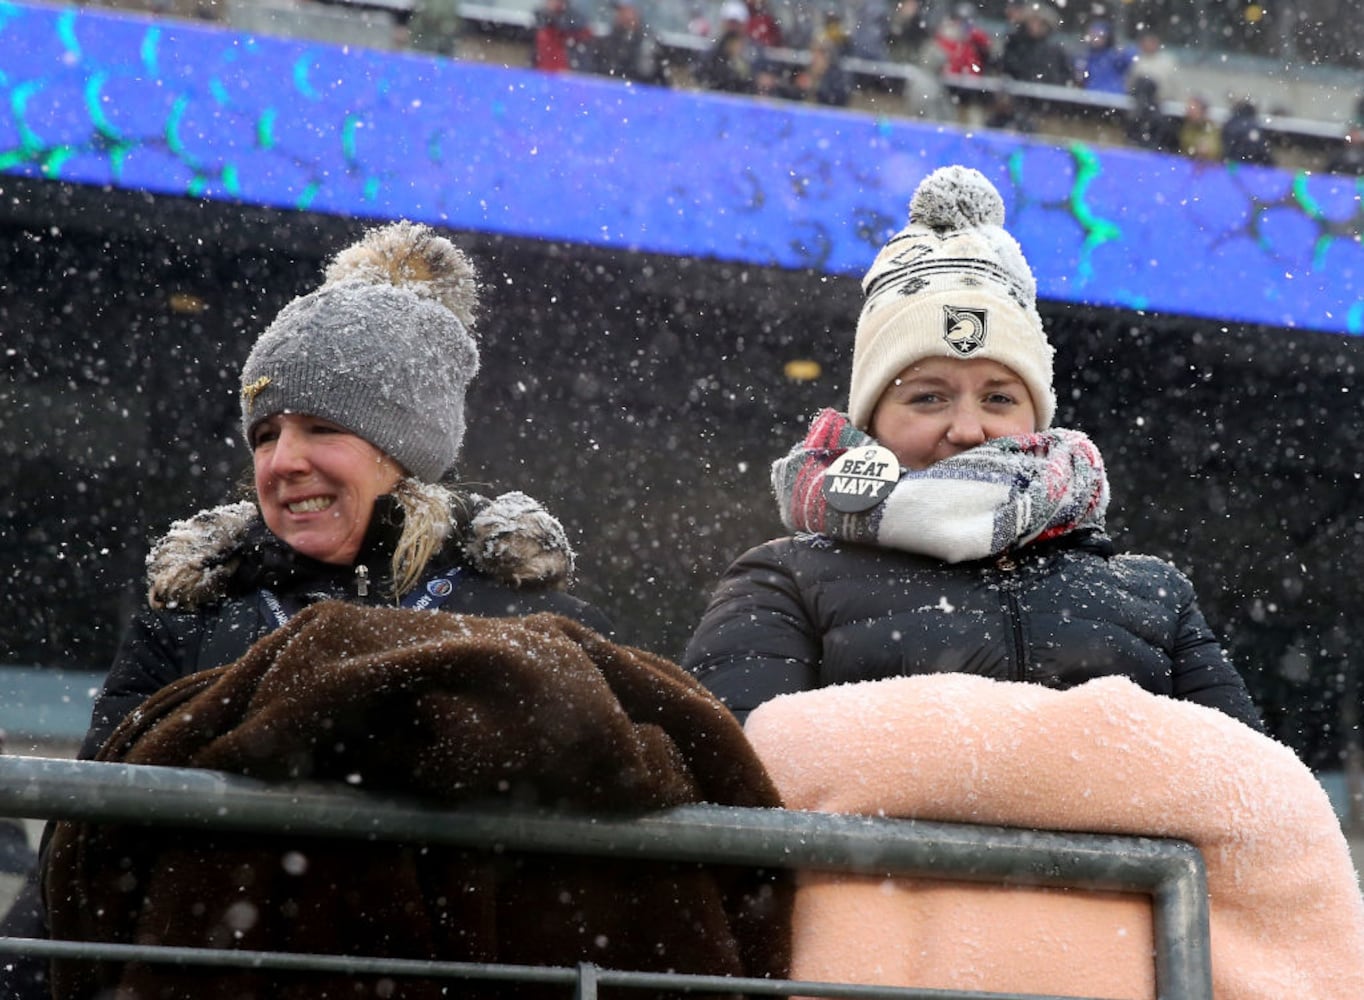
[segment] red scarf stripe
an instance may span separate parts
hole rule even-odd
[[[800,513],[799,520],[815,531],[823,531],[827,507],[821,487],[823,473],[830,462],[812,457],[802,463],[798,471],[792,497],[794,505]]]

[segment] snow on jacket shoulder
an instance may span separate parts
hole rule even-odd
[[[266,529],[252,504],[236,504],[206,511],[176,524],[149,561],[149,583],[153,594],[176,596],[164,610],[144,609],[129,622],[92,714],[92,724],[80,751],[81,758],[92,758],[122,719],[155,692],[178,678],[235,661],[257,640],[280,625],[280,617],[327,598],[371,606],[393,603],[386,571],[401,522],[389,497],[381,498],[360,556],[372,576],[367,595],[357,594],[355,568],[321,563],[295,553]],[[543,555],[561,542],[540,537],[547,522],[557,529],[559,524],[524,494],[506,494],[482,508],[474,523],[483,530],[455,531],[428,567],[426,579],[450,585],[441,611],[493,617],[507,617],[546,612],[564,615],[608,636],[614,631],[609,619],[596,608],[559,590],[554,582],[521,583],[528,573],[534,580],[544,575]]]
[[[894,676],[959,672],[1062,689],[1108,674],[1126,676],[1146,690],[1215,707],[1257,729],[1262,727],[1247,690],[1199,611],[1192,583],[1171,564],[1151,556],[1113,555],[1110,541],[1092,531],[1030,546],[1012,558],[952,564],[896,550],[856,545],[808,535],[777,539],[750,550],[729,567],[681,662],[740,716],[778,694]]]

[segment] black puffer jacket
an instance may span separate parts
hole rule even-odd
[[[155,692],[183,676],[235,661],[287,616],[321,600],[338,599],[372,606],[395,605],[387,570],[402,527],[402,512],[391,496],[381,497],[355,565],[346,567],[330,565],[297,554],[267,530],[249,505],[219,508],[182,523],[184,532],[198,537],[173,569],[180,574],[189,562],[205,594],[181,609],[143,610],[130,622],[92,713],[92,723],[80,751],[80,758],[91,759],[124,717]],[[466,524],[454,524],[449,540],[426,568],[424,581],[448,581],[451,589],[438,608],[451,613],[503,618],[548,611],[570,617],[607,636],[613,626],[600,611],[558,589],[559,580],[517,585],[518,566],[504,554],[515,551],[517,559],[533,559],[542,554],[536,530],[546,525],[561,532],[557,522],[522,494],[509,494],[524,501],[492,544],[500,547],[494,558],[478,558]],[[239,523],[230,516],[242,510],[248,511]],[[153,567],[151,585],[156,590],[157,570]],[[365,585],[358,584],[362,567]]]
[[[1125,675],[1147,690],[1214,707],[1258,729],[1262,726],[1248,692],[1199,611],[1191,582],[1169,563],[1150,556],[1114,555],[1111,543],[1101,532],[1085,531],[1029,547],[1010,557],[955,564],[900,551],[838,542],[819,535],[777,539],[748,551],[729,568],[681,662],[739,715],[780,694],[900,675],[954,672],[1068,688],[1102,675]]]

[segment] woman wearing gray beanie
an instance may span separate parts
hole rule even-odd
[[[1109,495],[1102,457],[1084,433],[1051,427],[1057,401],[1052,384],[1053,353],[1037,311],[1035,279],[1004,223],[1004,201],[987,179],[976,170],[947,166],[925,177],[912,198],[909,224],[886,243],[862,281],[866,299],[857,326],[847,413],[826,409],[816,416],[804,441],[773,465],[772,481],[783,523],[794,534],[758,546],[738,558],[722,580],[681,662],[740,716],[778,695],[852,682],[918,674],[961,673],[1068,688],[1100,676],[1125,675],[1145,690],[1214,707],[1257,729],[1262,727],[1248,691],[1199,611],[1192,584],[1176,567],[1154,557],[1117,554],[1103,527]]]
[[[179,677],[228,663],[304,607],[325,599],[493,616],[556,611],[606,633],[611,626],[600,612],[563,592],[573,568],[573,553],[560,523],[524,493],[509,493],[493,499],[458,492],[441,483],[458,458],[464,435],[466,391],[480,364],[474,329],[479,290],[473,267],[461,250],[425,226],[400,221],[371,231],[330,263],[323,286],[289,303],[253,346],[240,375],[242,430],[253,456],[255,498],[206,510],[173,525],[148,556],[148,605],[126,632],[95,709],[80,756],[93,756],[120,721],[150,694]]]
[[[150,698],[187,678],[241,660],[258,641],[312,606],[338,601],[370,607],[424,609],[494,618],[551,612],[608,634],[612,625],[597,609],[565,593],[575,557],[559,522],[523,492],[488,499],[441,484],[458,458],[464,435],[466,391],[480,364],[474,329],[479,290],[473,267],[461,250],[425,226],[399,222],[373,230],[330,262],[322,287],[289,303],[253,346],[240,377],[242,431],[253,455],[254,498],[209,509],[172,525],[147,556],[148,606],[130,621],[93,709],[91,723],[77,756],[94,759],[119,726]],[[13,936],[47,936],[46,912],[34,871],[2,928]],[[0,972],[6,996],[48,996],[45,962],[25,957]]]
[[[288,304],[255,344],[240,375],[242,429],[254,461],[254,498],[179,521],[149,554],[149,608],[134,619],[97,701],[81,755],[100,762],[208,769],[270,782],[307,782],[452,809],[478,802],[619,816],[698,802],[774,808],[781,800],[729,712],[674,662],[606,639],[612,627],[598,611],[564,593],[574,558],[560,524],[524,493],[485,499],[441,485],[461,452],[466,389],[480,362],[472,332],[477,288],[470,263],[450,242],[421,226],[399,223],[377,229],[333,260],[323,287]],[[585,961],[646,972],[681,971],[710,976],[784,976],[789,952],[789,879],[771,871],[557,856],[426,842],[365,842],[301,835],[282,819],[279,828],[253,833],[199,826],[189,832],[59,820],[44,841],[41,887],[51,935],[59,940],[408,960],[570,967]],[[153,962],[94,962],[76,955],[51,961],[49,997],[202,997],[447,996],[450,980],[337,969],[300,982],[297,970],[262,966],[203,969]],[[511,983],[504,994],[528,995],[525,983]]]

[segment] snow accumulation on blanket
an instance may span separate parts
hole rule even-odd
[[[1124,678],[1102,678],[1066,691],[947,673],[831,687],[779,697],[753,711],[745,729],[789,808],[1026,828],[1174,838],[1191,842],[1203,852],[1208,874],[1214,992],[1219,1000],[1358,1000],[1364,996],[1364,899],[1338,819],[1317,780],[1287,747],[1212,709],[1148,693]],[[792,976],[804,980],[1149,1000],[1155,996],[1150,902],[1140,895],[806,872],[797,894]]]

